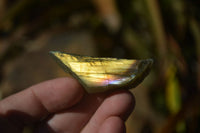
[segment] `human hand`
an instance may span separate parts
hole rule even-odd
[[[32,124],[35,128],[34,132],[39,133],[104,133],[125,133],[125,125],[124,123],[132,111],[135,103],[133,95],[128,91],[126,90],[109,93],[108,92],[96,94],[87,94],[84,90],[76,80],[71,78],[59,78],[53,80],[47,81],[33,86],[20,92],[10,96],[0,101],[0,132],[5,133],[22,133],[24,126]]]

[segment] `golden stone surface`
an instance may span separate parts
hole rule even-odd
[[[129,89],[137,86],[148,74],[153,63],[153,59],[139,60],[120,59],[114,58],[101,58],[85,56],[75,55],[65,53],[57,51],[51,51],[50,53],[63,68],[66,72],[68,72],[80,82],[89,94],[90,93],[103,92],[108,90],[123,89],[121,88],[128,89]]]

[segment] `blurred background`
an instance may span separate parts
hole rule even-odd
[[[128,133],[200,133],[200,22],[200,2],[197,0],[61,0],[57,1],[53,0],[0,0],[0,99],[4,98],[10,95],[37,83],[47,80],[59,77],[66,76],[66,74],[47,53],[51,50],[56,50],[84,55],[103,57],[111,57],[137,59],[153,58],[155,62],[152,70],[149,76],[136,88],[131,90],[134,94],[136,98],[136,106],[134,111],[126,123]],[[31,132],[28,128],[23,133]]]

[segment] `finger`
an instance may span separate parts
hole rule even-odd
[[[50,113],[54,113],[55,112],[63,109],[68,108],[75,104],[80,100],[84,93],[83,89],[82,88],[76,80],[71,78],[59,78],[53,80],[47,81],[31,87],[23,91],[13,95],[5,99],[0,102],[0,114],[4,116],[9,117],[9,116],[15,119],[18,119],[18,121],[23,121],[28,122],[32,120],[36,120],[40,119]]]
[[[77,133],[81,131],[83,127],[84,127],[91,117],[95,112],[105,98],[107,94],[108,93],[102,93],[98,94],[90,94],[84,95],[84,96],[78,104],[69,109],[62,112],[58,113],[53,116],[48,120],[46,125],[42,125],[41,128],[38,129],[40,133],[41,132],[64,132]],[[37,131],[36,131],[37,133],[39,132]]]
[[[98,131],[105,120],[111,116],[119,116],[125,120],[132,110],[133,106],[133,102],[134,100],[132,96],[129,92],[125,91],[122,91],[113,93],[108,97],[107,98],[108,93],[102,93],[98,94],[86,95],[85,96],[81,101],[81,102],[72,108],[63,112],[58,113],[60,114],[55,114],[50,120],[49,118],[48,124],[43,127],[42,131],[46,130],[47,128],[46,127],[50,128],[55,132],[66,132],[75,133],[79,132],[83,129],[83,133],[89,133],[98,132]],[[92,120],[89,119],[92,117]],[[85,126],[84,130],[83,128]]]
[[[115,116],[112,116],[108,118],[104,121],[99,130],[98,133],[126,133],[126,129],[124,121],[119,117]]]
[[[82,132],[83,133],[89,133],[98,132],[98,131],[103,123],[104,123],[104,121],[110,117],[114,116],[119,117],[123,120],[125,121],[132,111],[134,107],[135,103],[133,95],[128,91],[118,91],[120,92],[116,92],[107,98],[106,98],[102,104],[95,113],[85,127]]]

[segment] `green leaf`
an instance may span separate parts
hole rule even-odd
[[[180,110],[181,104],[181,94],[179,82],[176,76],[176,74],[177,70],[175,66],[171,65],[168,70],[167,73],[167,79],[166,94],[166,98],[167,106],[170,112],[171,113],[173,114],[178,112]]]

